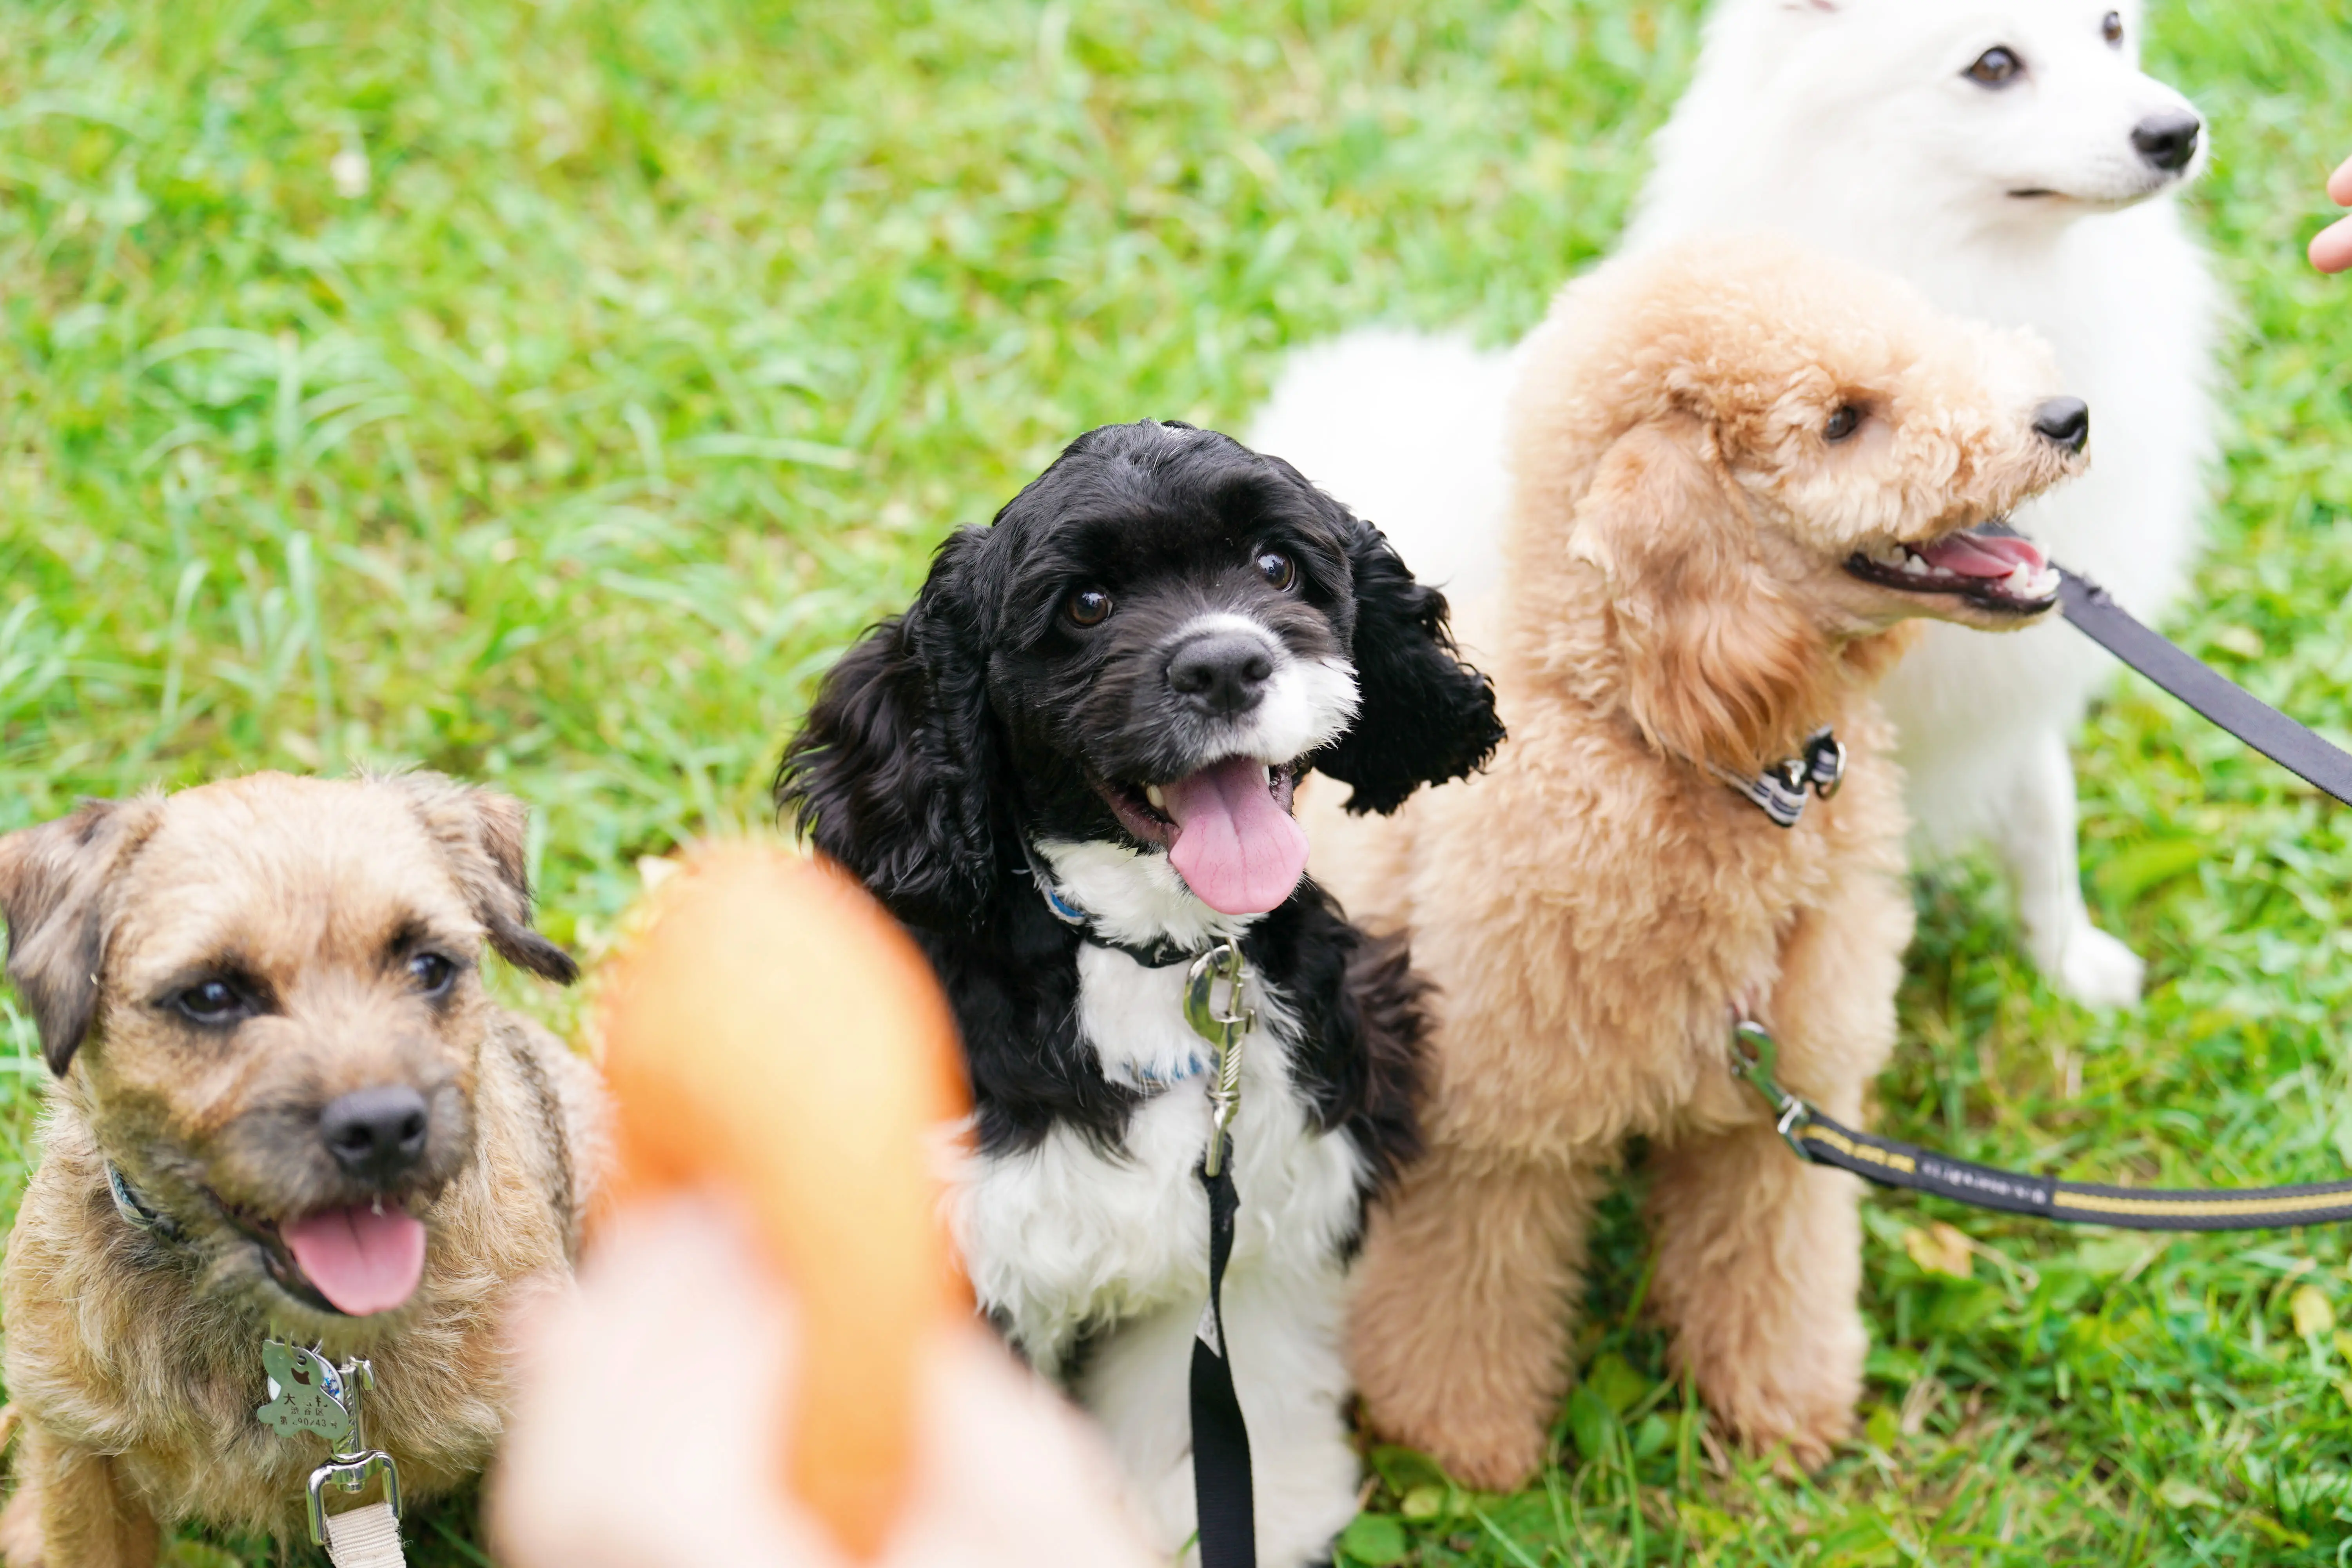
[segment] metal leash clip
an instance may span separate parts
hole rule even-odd
[[[384,1499],[396,1521],[403,1509],[397,1465],[388,1453],[367,1447],[360,1395],[374,1387],[372,1363],[357,1357],[336,1367],[319,1352],[271,1338],[264,1342],[263,1357],[271,1399],[257,1410],[257,1418],[281,1433],[310,1432],[328,1439],[331,1458],[310,1475],[307,1489],[309,1529],[314,1544],[328,1545],[325,1490],[331,1484],[345,1493],[358,1493],[375,1477],[383,1479]]]
[[[1243,1002],[1247,966],[1237,942],[1229,938],[1194,960],[1186,977],[1184,1010],[1188,1024],[1213,1047],[1214,1059],[1208,1089],[1212,1115],[1212,1132],[1203,1165],[1204,1174],[1214,1178],[1222,1168],[1224,1145],[1239,1103],[1243,1037],[1255,1026],[1255,1013]],[[1216,1010],[1214,993],[1220,980],[1227,984],[1224,1011]]]
[[[1811,1163],[1812,1156],[1801,1139],[1811,1111],[1804,1101],[1781,1088],[1777,1081],[1777,1043],[1765,1026],[1744,1016],[1736,1017],[1732,1030],[1732,1065],[1734,1072],[1757,1089],[1776,1114],[1776,1131],[1800,1158]]]

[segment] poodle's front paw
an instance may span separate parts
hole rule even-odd
[[[1487,1431],[1432,1444],[1426,1450],[1437,1460],[1451,1479],[1469,1489],[1490,1492],[1514,1492],[1527,1486],[1537,1477],[1549,1455],[1549,1431],[1538,1426]]]
[[[2144,962],[2119,940],[2084,921],[2073,929],[2051,978],[2058,992],[2084,1006],[2104,1009],[2135,1006],[2140,999],[2146,967]]]

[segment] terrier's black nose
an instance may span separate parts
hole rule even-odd
[[[415,1166],[425,1147],[429,1121],[427,1103],[418,1091],[406,1086],[380,1086],[347,1093],[330,1103],[320,1115],[320,1134],[332,1156],[352,1176],[378,1184],[390,1184]]]
[[[2202,128],[2201,120],[2192,112],[2179,109],[2164,110],[2144,119],[2131,131],[2130,141],[2144,161],[2162,172],[2177,172],[2187,166],[2196,153]]]
[[[2090,423],[2089,410],[2086,402],[2075,397],[2059,397],[2044,401],[2036,407],[2033,427],[2042,437],[2072,453],[2081,453],[2087,443]]]
[[[1193,706],[1217,716],[1233,717],[1255,708],[1274,670],[1273,654],[1263,640],[1240,632],[1211,632],[1187,641],[1170,660],[1167,679],[1171,689]]]

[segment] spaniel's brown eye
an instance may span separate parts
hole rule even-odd
[[[1287,591],[1297,581],[1296,566],[1291,558],[1282,552],[1270,551],[1260,553],[1255,564],[1261,576],[1273,587],[1281,591]]]
[[[1987,50],[1975,60],[1964,74],[1969,79],[1987,87],[2000,88],[2007,86],[2024,70],[2023,63],[2014,52],[2006,47],[1997,46]]]
[[[2105,15],[2102,24],[2103,38],[2111,45],[2119,45],[2124,36],[2124,23],[2118,12],[2111,11]]]
[[[1082,627],[1090,627],[1101,624],[1112,611],[1112,602],[1108,595],[1097,589],[1081,589],[1071,594],[1066,603],[1066,614],[1073,623]]]
[[[1856,405],[1849,404],[1842,405],[1833,412],[1825,425],[1823,433],[1827,440],[1832,443],[1841,442],[1851,437],[1859,428],[1864,417],[1864,411]]]

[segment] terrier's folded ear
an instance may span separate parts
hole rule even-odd
[[[500,793],[466,785],[436,773],[398,774],[377,782],[401,790],[448,859],[474,914],[486,930],[491,948],[509,963],[547,979],[568,985],[578,978],[578,964],[563,949],[537,931],[531,925],[531,898],[527,871],[528,810],[517,800]]]
[[[1378,529],[1351,516],[1346,522],[1355,613],[1349,652],[1360,700],[1349,731],[1313,758],[1315,769],[1354,786],[1346,807],[1351,814],[1392,812],[1417,788],[1467,775],[1486,763],[1505,737],[1489,679],[1460,659],[1447,625],[1447,604],[1442,592],[1417,582]]]
[[[977,912],[995,887],[1000,763],[984,685],[987,659],[972,623],[962,564],[987,534],[970,527],[944,541],[913,607],[873,628],[834,666],[822,683],[803,727],[786,747],[775,782],[776,805],[816,847],[851,870],[901,919],[950,925]]]
[[[0,910],[8,926],[7,977],[24,1001],[41,1039],[44,1059],[54,1074],[64,1075],[96,1021],[105,937],[104,889],[127,852],[151,826],[157,804],[153,796],[142,796],[127,802],[87,800],[67,816],[0,837]]]

